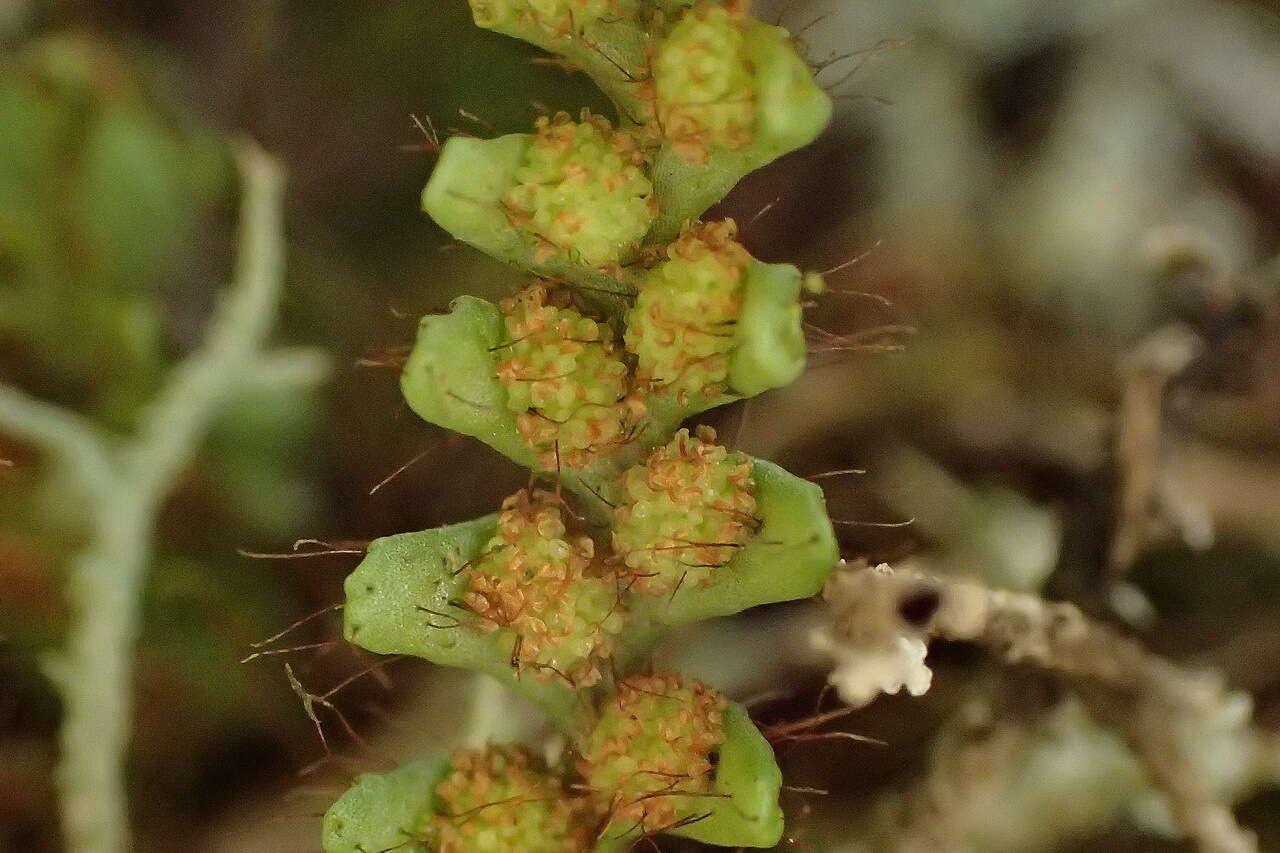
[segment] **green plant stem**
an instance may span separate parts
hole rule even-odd
[[[133,718],[132,692],[134,651],[140,627],[140,595],[151,556],[154,521],[176,479],[190,462],[219,407],[243,382],[261,380],[260,365],[279,361],[260,352],[276,316],[282,288],[283,258],[282,200],[283,174],[276,162],[250,142],[241,142],[235,147],[243,182],[239,250],[235,281],[216,312],[203,346],[176,368],[145,416],[136,436],[122,441],[102,432],[79,417],[6,388],[0,388],[0,427],[62,459],[79,479],[90,502],[90,545],[72,562],[67,591],[71,614],[64,650],[47,667],[62,694],[61,758],[57,771],[65,845],[68,853],[123,853],[130,848],[125,759]],[[282,377],[315,376],[316,370],[300,371],[295,353]]]

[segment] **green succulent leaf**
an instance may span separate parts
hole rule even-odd
[[[427,846],[413,840],[422,816],[434,808],[435,788],[450,771],[449,761],[443,758],[410,762],[388,773],[368,773],[360,775],[352,786],[329,809],[323,818],[322,843],[324,853],[367,853],[393,849],[402,853],[429,853]]]
[[[407,654],[440,664],[486,673],[530,698],[555,720],[565,724],[576,703],[576,693],[562,682],[521,678],[511,665],[512,647],[505,632],[482,633],[470,612],[454,605],[465,593],[465,580],[459,572],[496,533],[495,515],[459,524],[381,538],[372,543],[365,558],[345,581],[344,634],[347,640],[376,654]]]
[[[469,0],[477,26],[523,40],[564,58],[570,65],[587,73],[631,121],[638,123],[648,119],[649,107],[642,93],[647,63],[646,47],[652,37],[642,20],[641,11],[646,4],[640,0],[592,0],[582,3],[559,0]]]

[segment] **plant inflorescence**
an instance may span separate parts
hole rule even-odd
[[[839,557],[820,489],[776,466],[722,446],[710,428],[681,429],[685,418],[792,382],[805,368],[800,299],[815,282],[790,265],[760,263],[739,243],[733,221],[701,222],[698,217],[749,172],[812,140],[828,122],[832,106],[785,30],[763,24],[738,0],[470,0],[476,24],[532,42],[591,75],[617,106],[618,122],[585,113],[540,118],[531,134],[449,139],[423,195],[423,208],[454,237],[532,275],[525,288],[498,303],[461,296],[448,313],[425,316],[402,376],[403,395],[416,413],[434,424],[477,438],[532,471],[536,484],[508,498],[498,513],[471,522],[376,540],[346,584],[345,635],[375,654],[407,654],[488,674],[537,703],[566,736],[566,753],[549,764],[524,747],[492,745],[360,777],[325,815],[326,853],[627,850],[641,837],[669,833],[723,846],[772,847],[782,835],[781,778],[770,746],[742,707],[707,685],[645,663],[655,642],[669,627],[816,593]]]

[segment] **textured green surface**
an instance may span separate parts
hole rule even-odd
[[[324,853],[372,853],[393,849],[400,853],[431,853],[425,845],[414,841],[417,829],[424,815],[434,807],[434,787],[449,773],[449,760],[442,758],[410,762],[388,773],[368,773],[360,775],[352,786],[329,808],[324,817],[322,841]]]
[[[660,212],[649,233],[649,242],[666,242],[676,235],[685,221],[695,219],[726,195],[744,176],[777,158],[813,141],[829,123],[833,107],[830,97],[817,85],[808,66],[796,53],[789,33],[784,29],[752,21],[745,26],[746,53],[755,70],[756,126],[752,143],[736,151],[713,147],[707,164],[690,162],[668,144],[656,156],[652,174]]]
[[[609,297],[608,293],[631,294],[637,289],[634,274],[626,270],[613,274],[602,273],[560,253],[540,255],[536,238],[514,226],[504,207],[506,196],[520,184],[519,175],[533,134],[511,134],[489,140],[465,137],[453,137],[447,141],[422,195],[422,208],[439,225],[456,238],[512,266],[549,277],[558,277],[588,289],[583,294],[593,297],[609,310],[622,311],[623,303]]]

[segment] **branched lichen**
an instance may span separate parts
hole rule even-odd
[[[133,715],[133,662],[140,619],[140,599],[152,551],[153,524],[173,484],[190,461],[211,421],[240,384],[263,378],[255,369],[263,359],[262,349],[276,316],[283,276],[282,172],[274,161],[254,145],[242,142],[237,150],[245,188],[241,213],[241,243],[235,283],[216,312],[202,347],[176,367],[134,436],[124,439],[104,434],[81,419],[7,388],[0,388],[0,428],[64,457],[90,496],[89,543],[71,568],[68,591],[72,614],[64,651],[50,661],[50,671],[64,698],[58,775],[66,847],[72,853],[123,853],[130,847],[124,763]]]

